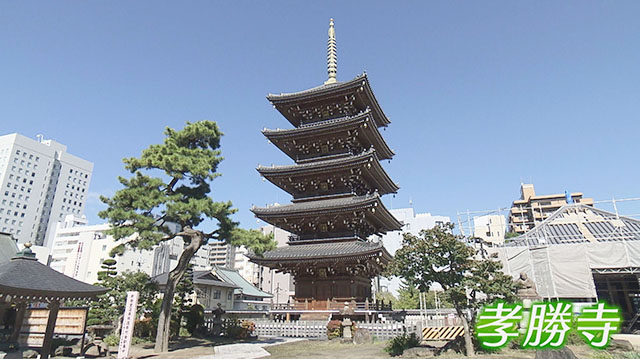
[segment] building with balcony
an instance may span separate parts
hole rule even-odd
[[[583,198],[583,193],[579,192],[575,192],[562,194],[540,195],[536,195],[533,184],[521,184],[521,195],[520,199],[514,201],[510,210],[508,217],[509,231],[519,234],[523,234],[537,225],[549,217],[564,205],[570,203],[575,203],[593,206],[593,198]]]

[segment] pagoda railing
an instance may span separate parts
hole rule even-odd
[[[350,310],[361,311],[392,311],[392,305],[383,301],[370,301],[368,300],[357,302],[351,298],[333,298],[329,300],[301,299],[299,298],[297,302],[292,303],[276,304],[272,304],[272,310],[284,310],[299,311],[304,310],[335,311],[333,310],[343,311],[347,306]]]
[[[357,239],[365,240],[357,234],[353,232],[340,232],[338,233],[331,233],[331,238],[326,238],[327,233],[319,234],[306,234],[301,236],[293,234],[288,236],[289,242],[309,241],[330,239],[328,240],[359,240]]]

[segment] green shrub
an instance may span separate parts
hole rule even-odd
[[[342,321],[338,320],[332,320],[328,322],[327,327],[327,333],[328,339],[332,339],[341,337],[342,335]]]
[[[120,341],[119,335],[114,334],[110,334],[103,339],[103,342],[109,346],[118,346],[119,344],[119,339]]]
[[[405,350],[419,345],[421,343],[414,332],[409,335],[403,334],[392,339],[388,342],[384,349],[388,353],[392,356],[402,355]]]
[[[189,312],[186,313],[186,323],[185,327],[191,335],[194,335],[199,328],[204,324],[204,308],[200,305],[195,305],[191,306]]]
[[[252,335],[255,329],[255,323],[248,320],[241,321],[235,318],[227,320],[223,324],[223,333],[226,337],[234,339],[243,339],[247,338]]]

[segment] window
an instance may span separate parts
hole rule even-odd
[[[231,290],[228,290],[227,300],[230,301],[232,300],[232,296],[233,294]]]
[[[218,289],[214,289],[213,292],[213,299],[220,299],[221,297],[221,291]]]

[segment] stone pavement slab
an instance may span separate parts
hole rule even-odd
[[[634,334],[615,334],[611,336],[611,337],[615,339],[625,340],[629,341],[634,348],[635,351],[640,351],[640,335]]]
[[[270,353],[266,351],[263,347],[293,342],[303,340],[302,338],[275,338],[261,337],[259,341],[251,343],[230,344],[217,346],[214,347],[214,355],[210,355],[198,356],[193,359],[249,359],[262,358],[270,356]]]

